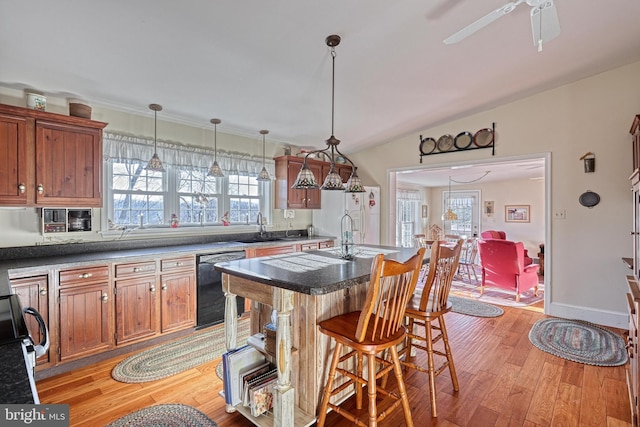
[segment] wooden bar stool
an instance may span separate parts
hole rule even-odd
[[[424,256],[425,248],[420,248],[414,256],[404,263],[391,260],[385,260],[382,254],[377,255],[373,261],[369,285],[364,306],[362,310],[336,316],[319,323],[319,331],[334,339],[336,343],[320,408],[317,426],[324,427],[327,410],[329,408],[359,426],[375,426],[393,410],[402,405],[407,426],[413,427],[409,403],[404,384],[401,366],[396,346],[405,340],[406,332],[404,325],[405,310],[416,286]],[[368,391],[368,419],[364,422],[354,414],[336,404],[330,403],[331,397],[344,391],[351,385],[355,386],[357,410],[362,409],[362,389],[366,384]],[[392,369],[397,380],[398,393],[388,390],[382,385],[377,385],[377,380],[387,376]],[[378,392],[392,399],[392,403],[380,411],[377,407],[376,397]],[[337,367],[342,362],[353,362],[355,356],[355,370]],[[375,355],[386,350],[391,353],[391,362]],[[334,388],[334,384],[338,373],[346,380]],[[367,362],[366,376],[363,376],[363,360],[366,355]],[[343,346],[350,349],[346,354],[342,355]]]
[[[407,345],[400,353],[403,357],[401,362],[404,366],[427,373],[429,377],[432,416],[437,417],[436,394],[436,387],[435,378],[447,368],[449,369],[453,385],[454,391],[460,391],[443,315],[452,310],[448,298],[452,281],[457,270],[463,241],[459,239],[454,247],[442,242],[435,242],[432,246],[428,275],[421,295],[414,295],[408,304],[405,314],[408,320]],[[415,357],[411,357],[411,351],[413,347],[425,351],[427,355],[427,367],[417,365]],[[435,362],[435,356],[444,357],[444,361],[436,369]],[[444,351],[437,350],[433,347],[441,339],[443,343]],[[424,331],[424,335],[420,335],[416,329],[420,325]]]

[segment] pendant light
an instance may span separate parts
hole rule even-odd
[[[331,35],[326,38],[325,43],[330,49],[332,60],[332,79],[331,110],[331,136],[325,141],[327,146],[325,149],[312,151],[308,152],[304,158],[303,165],[292,188],[297,189],[315,189],[319,188],[322,190],[343,190],[350,193],[359,193],[366,192],[357,174],[355,165],[350,159],[339,151],[337,147],[340,142],[334,135],[334,115],[335,73],[335,47],[339,45],[341,38],[337,35]],[[315,177],[310,169],[307,165],[307,158],[311,155],[316,153],[320,154],[329,161],[330,165],[329,173],[325,179],[323,185],[319,187]],[[347,182],[346,189],[339,174],[337,173],[335,160],[339,155],[352,165],[351,174]]]
[[[209,121],[214,125],[214,161],[208,172],[207,176],[220,177],[225,177],[217,161],[217,125],[221,123],[221,119],[213,118]]]
[[[458,216],[457,215],[451,208],[451,178],[449,175],[449,182],[448,203],[448,208],[446,212],[442,215],[442,220],[445,221],[453,221],[458,220]]]
[[[262,136],[262,150],[263,148],[262,157],[262,168],[259,174],[258,173],[257,181],[270,181],[271,179],[269,174],[265,166],[265,135],[269,133],[269,131],[267,130],[261,130],[260,133]]]
[[[157,154],[157,112],[162,110],[162,106],[158,104],[150,104],[149,108],[154,111],[154,153],[152,157],[147,164],[146,169],[150,171],[165,172],[165,170],[159,157]]]

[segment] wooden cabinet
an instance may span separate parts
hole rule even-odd
[[[636,427],[640,424],[639,418],[640,414],[639,396],[640,386],[640,372],[638,354],[638,336],[640,301],[640,290],[638,280],[640,276],[640,115],[635,115],[630,131],[632,138],[633,171],[630,177],[633,201],[632,206],[633,221],[632,228],[632,240],[633,256],[628,262],[623,257],[623,261],[627,262],[633,270],[633,276],[627,276],[629,291],[626,296],[628,304],[629,316],[629,326],[627,347],[629,359],[629,363],[627,367],[627,381],[629,390],[632,418],[632,425]]]
[[[49,286],[48,275],[44,274],[32,277],[14,278],[10,280],[10,285],[13,293],[19,296],[20,303],[23,308],[32,307],[36,309],[41,315],[51,335],[53,331],[51,327],[49,312]],[[39,326],[33,316],[25,316],[29,332],[36,343],[39,343],[42,339]],[[39,370],[50,366],[52,361],[50,354],[50,350],[45,354],[37,359],[36,369]]]
[[[161,276],[160,280],[161,284],[160,300],[161,308],[161,332],[166,333],[194,326],[196,319],[196,292],[195,255],[182,257],[165,259],[161,260]]]
[[[245,252],[247,258],[251,258],[258,257],[268,256],[280,254],[292,253],[297,251],[296,245],[284,245],[282,246],[264,247],[247,249]]]
[[[65,362],[101,352],[113,348],[113,301],[109,278],[109,265],[103,265],[59,271],[59,286],[58,290],[59,306],[59,323],[58,327],[59,335],[59,361]]]
[[[116,345],[126,344],[155,336],[159,333],[158,310],[158,294],[156,260],[142,262],[119,264],[115,264],[115,284],[114,288],[115,298],[115,324],[116,332],[115,339]]]
[[[276,166],[276,209],[321,209],[321,190],[317,189],[300,190],[291,188],[297,177],[303,165],[304,158],[293,156],[283,156],[275,158]],[[321,186],[329,170],[329,163],[311,159],[308,159],[307,165],[314,175],[319,184]],[[346,181],[351,173],[351,165],[337,165],[340,176]]]
[[[308,243],[303,243],[298,246],[298,251],[308,251],[334,247],[334,242],[331,240],[327,241]]]
[[[102,183],[102,130],[108,124],[91,120],[0,104],[0,154],[0,195],[0,206],[66,206],[101,207],[102,203],[101,187]]]

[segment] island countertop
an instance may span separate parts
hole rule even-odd
[[[368,281],[370,276],[371,264],[376,254],[383,253],[387,259],[406,261],[416,253],[416,249],[384,246],[364,245],[356,247],[356,257],[352,260],[345,260],[340,257],[340,248],[336,247],[313,251],[293,253],[223,262],[215,264],[216,270],[253,281],[309,295],[322,295],[351,287]]]

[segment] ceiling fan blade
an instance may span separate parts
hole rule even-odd
[[[550,41],[557,37],[560,33],[560,25],[556,7],[553,0],[549,0],[543,2],[538,6],[532,8],[530,13],[534,46],[538,46],[540,50],[542,44]]]
[[[526,0],[519,0],[514,2],[510,2],[486,15],[452,35],[443,41],[446,45],[457,43],[503,16],[511,12],[520,4]]]

